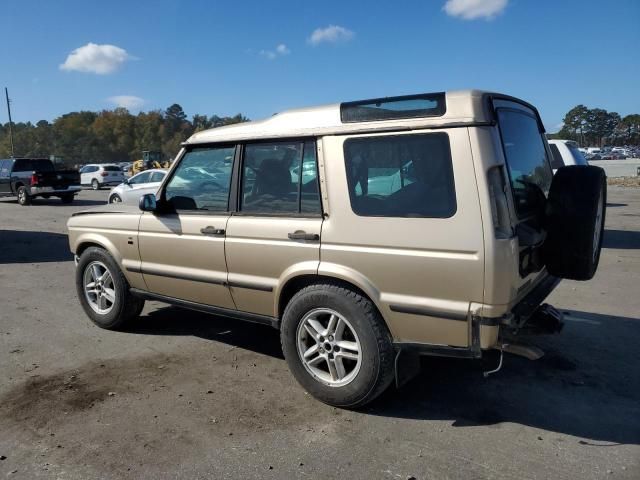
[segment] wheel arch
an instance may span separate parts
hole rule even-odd
[[[287,305],[293,296],[300,290],[306,287],[314,284],[327,283],[336,284],[348,289],[352,290],[371,301],[387,324],[383,311],[380,307],[379,298],[379,292],[372,285],[357,281],[356,277],[350,275],[348,279],[342,275],[322,272],[309,274],[309,273],[297,275],[290,278],[282,285],[278,292],[276,302],[276,316],[281,319]]]
[[[81,256],[84,251],[91,247],[96,247],[101,248],[107,251],[119,265],[122,265],[122,258],[114,244],[107,239],[98,235],[89,233],[82,236],[75,240],[72,250],[78,257]]]

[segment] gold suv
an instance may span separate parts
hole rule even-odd
[[[484,350],[500,347],[508,336],[525,331],[547,333],[561,328],[561,314],[542,302],[562,278],[590,280],[598,266],[606,203],[605,173],[595,166],[560,167],[554,177],[542,121],[534,106],[510,96],[480,91],[459,91],[366,100],[283,112],[269,119],[198,132],[186,141],[156,195],[143,195],[138,206],[114,204],[75,214],[68,222],[70,246],[77,259],[76,283],[79,299],[89,318],[100,327],[117,330],[140,314],[146,298],[248,321],[268,324],[280,330],[283,353],[297,381],[313,395],[328,404],[356,408],[374,399],[423,354],[479,358]]]

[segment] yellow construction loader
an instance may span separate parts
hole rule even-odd
[[[145,170],[157,168],[170,168],[170,161],[162,161],[162,153],[158,151],[143,151],[142,159],[134,161],[129,170],[130,175],[132,176]]]

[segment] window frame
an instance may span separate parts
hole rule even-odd
[[[239,159],[236,170],[234,169],[232,180],[232,189],[235,181],[235,187],[234,191],[235,209],[231,214],[235,216],[253,217],[294,218],[324,218],[324,209],[322,201],[320,174],[317,143],[317,137],[313,136],[278,138],[272,139],[268,138],[244,141],[238,145],[240,150]],[[290,212],[246,212],[242,211],[242,185],[244,173],[245,151],[246,146],[258,144],[291,143],[302,143],[304,148],[304,143],[309,141],[313,143],[315,162],[317,175],[316,179],[318,190],[318,199],[321,211],[315,214],[307,212],[301,213],[301,198],[302,166],[304,162],[304,149],[301,156],[300,163],[300,171],[298,185],[298,213]]]
[[[182,152],[176,159],[173,166],[170,171],[166,173],[159,189],[157,197],[159,198],[160,213],[165,214],[194,215],[214,216],[221,215],[231,215],[234,211],[235,206],[234,197],[235,169],[239,159],[239,144],[232,142],[222,142],[220,143],[207,143],[195,144],[184,146]],[[195,210],[175,209],[170,207],[166,199],[166,188],[175,175],[187,153],[195,149],[202,149],[205,148],[234,148],[229,189],[227,200],[227,208],[225,211]]]
[[[427,219],[440,220],[446,220],[454,217],[458,211],[458,200],[455,176],[455,171],[450,137],[447,131],[425,131],[406,133],[407,134],[395,133],[351,136],[345,139],[342,146],[343,160],[343,164],[345,168],[346,184],[352,213],[358,217],[367,218],[400,219],[414,219],[423,220]],[[440,135],[446,138],[450,160],[449,165],[452,183],[452,190],[454,202],[454,207],[450,215],[446,216],[403,215],[367,215],[356,212],[354,208],[355,189],[355,185],[352,185],[352,180],[347,171],[347,157],[346,152],[347,144],[353,140],[387,138],[405,138],[417,136],[426,136],[428,135]],[[402,170],[403,166],[401,166],[400,171]]]
[[[545,152],[546,163],[549,169],[551,176],[551,180],[553,180],[553,168],[551,162],[552,153],[545,136],[545,132],[536,110],[532,110],[529,106],[513,100],[504,100],[500,98],[503,102],[510,102],[514,104],[513,106],[505,105],[497,106],[493,105],[493,109],[495,116],[497,129],[506,169],[510,189],[511,201],[517,220],[525,220],[535,216],[539,213],[532,210],[528,210],[524,212],[519,212],[511,171],[511,166],[508,160],[504,138],[503,129],[499,120],[498,112],[502,110],[530,117],[536,121],[538,133]]]

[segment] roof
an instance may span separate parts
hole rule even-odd
[[[197,132],[186,141],[185,145],[208,143],[232,142],[253,139],[269,139],[379,131],[452,126],[460,124],[492,121],[491,114],[486,109],[484,99],[486,95],[499,95],[494,93],[477,90],[464,90],[445,92],[446,112],[440,116],[374,121],[342,123],[340,111],[341,103],[289,110],[276,114],[268,119],[237,124]]]

